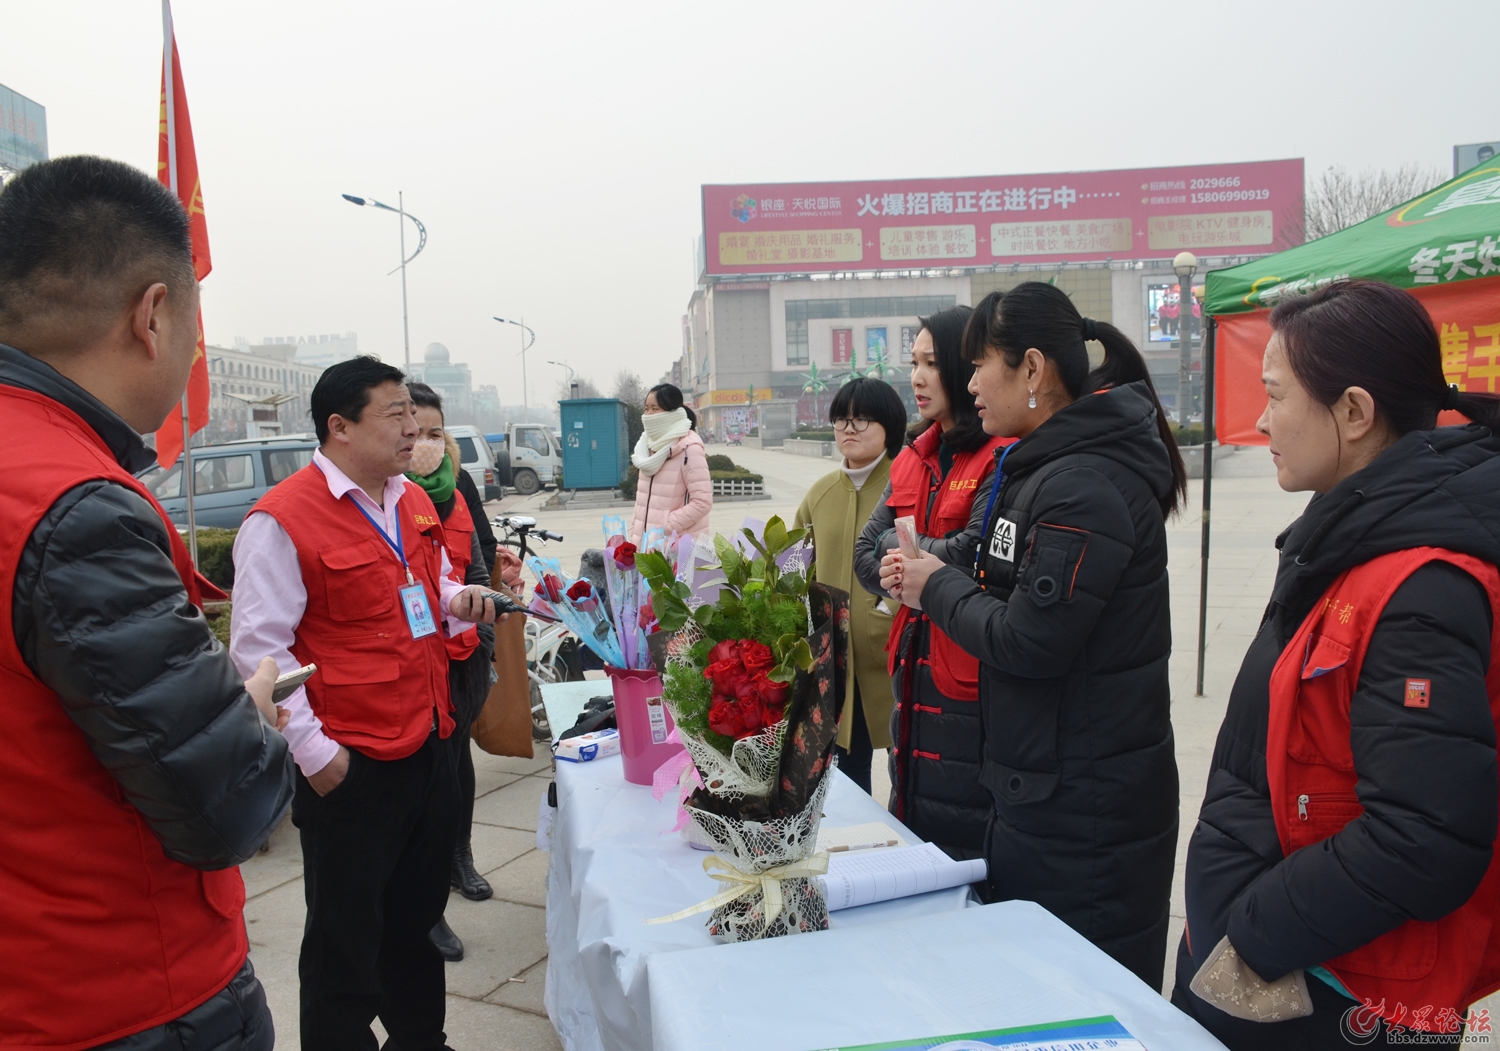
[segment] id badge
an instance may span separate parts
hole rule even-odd
[[[418,639],[437,633],[437,627],[425,589],[420,582],[400,588],[399,593],[413,639]]]

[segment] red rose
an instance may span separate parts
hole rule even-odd
[[[718,732],[737,739],[754,734],[782,719],[789,688],[788,684],[772,682],[767,675],[776,665],[770,648],[757,640],[726,640],[715,645],[709,653],[709,663],[703,674],[712,683],[712,702],[710,712],[710,727]]]
[[[566,593],[568,598],[575,600],[587,599],[592,596],[593,590],[591,584],[585,579],[579,579],[572,586],[568,588]]]
[[[616,565],[621,569],[634,569],[637,549],[635,545],[627,541],[615,546],[611,553]]]
[[[562,582],[558,576],[549,573],[543,575],[540,584],[541,588],[549,601],[555,603],[560,602],[563,594]]]
[[[740,656],[747,670],[756,675],[767,673],[773,669],[775,665],[774,657],[769,647],[756,640],[746,640],[741,643]]]

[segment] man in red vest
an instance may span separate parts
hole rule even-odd
[[[370,1023],[377,1015],[400,1051],[439,1051],[444,1045],[445,981],[443,959],[428,936],[445,909],[456,828],[457,780],[452,750],[442,742],[454,731],[445,638],[495,620],[495,606],[482,589],[453,581],[440,516],[424,490],[405,478],[419,429],[403,372],[372,357],[357,357],[326,369],[311,394],[311,411],[321,445],[310,464],[260,499],[236,537],[232,653],[242,667],[271,656],[284,671],[314,663],[319,670],[285,702],[287,737],[299,769],[293,813],[303,848],[307,915],[299,965],[302,1045],[305,1051],[375,1049]]]
[[[0,191],[0,404],[11,450],[0,502],[0,871],[0,1046],[64,1051],[123,1043],[134,1049],[271,1049],[275,1038],[263,991],[249,962],[239,864],[254,853],[280,821],[291,799],[293,771],[270,698],[276,668],[266,661],[244,682],[201,615],[198,579],[171,520],[133,475],[155,460],[139,435],[157,430],[182,396],[196,351],[198,298],[185,212],[170,191],[132,167],[95,157],[68,157],[31,166]]]

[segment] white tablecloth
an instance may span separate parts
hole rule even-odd
[[[650,992],[651,1046],[658,1051],[810,1051],[900,1040],[916,1040],[1113,1015],[1150,1051],[1223,1051],[1222,1044],[1115,961],[1035,903],[1015,901],[952,913],[911,918],[873,926],[845,927],[799,941],[795,952],[773,940],[734,946],[733,955],[710,948],[655,955],[644,961]]]
[[[642,920],[665,915],[708,898],[723,888],[701,869],[704,853],[693,849],[671,828],[675,821],[675,796],[654,801],[649,787],[626,784],[618,757],[581,764],[557,763],[558,808],[552,823],[547,915],[549,959],[545,1000],[548,1014],[568,1051],[645,1051],[653,1047],[652,1006],[657,994],[651,964],[676,955],[708,956],[718,967],[736,971],[740,960],[775,958],[771,971],[739,971],[744,992],[764,1004],[783,970],[793,969],[813,944],[829,937],[827,931],[751,944],[720,945],[706,933],[706,914],[663,925],[647,926]],[[834,913],[831,926],[842,932],[899,920],[956,913],[973,903],[968,888],[964,887]],[[836,775],[824,808],[826,825],[841,826],[884,820],[913,841],[917,839],[841,773]],[[717,996],[690,991],[703,1011],[711,1012]],[[679,999],[697,985],[675,985]]]

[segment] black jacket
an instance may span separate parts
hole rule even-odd
[[[265,724],[227,653],[189,599],[172,560],[167,529],[159,512],[132,490],[108,481],[87,481],[64,494],[41,519],[22,551],[12,597],[15,640],[26,664],[58,697],[98,758],[120,785],[124,798],[141,812],[169,857],[202,870],[234,866],[250,858],[280,822],[292,800],[294,770],[285,738]],[[42,362],[0,344],[0,383],[45,395],[74,411],[99,434],[124,468],[134,471],[149,466],[155,456],[128,425],[91,395]]]
[[[957,858],[983,857],[990,810],[989,794],[979,782],[981,729],[978,704],[945,696],[936,685],[930,670],[930,625],[925,616],[913,617],[897,644],[899,650],[891,688],[897,704],[891,715],[890,810],[917,834]],[[887,503],[893,490],[889,484],[855,544],[855,574],[861,585],[873,594],[884,595],[878,582],[881,557],[897,547],[893,525],[896,511]],[[919,547],[953,566],[971,568],[994,478],[992,471],[975,491],[967,527],[942,537],[918,536]],[[928,512],[942,488],[941,479],[935,479],[930,491]],[[917,456],[910,447],[899,455]]]
[[[1171,642],[1165,519],[1159,503],[1173,485],[1170,456],[1158,435],[1153,398],[1140,383],[1086,396],[1053,416],[1007,452],[996,510],[981,543],[982,587],[960,568],[945,568],[932,575],[920,600],[935,624],[980,660],[983,757],[980,778],[994,802],[987,847],[990,899],[1038,901],[1157,989],[1162,979],[1177,828],[1178,784],[1169,709],[1168,664]]]
[[[1278,539],[1280,562],[1272,597],[1233,687],[1211,764],[1205,798],[1188,850],[1185,891],[1191,948],[1204,957],[1226,933],[1244,960],[1267,980],[1320,963],[1368,943],[1409,919],[1436,920],[1468,901],[1489,863],[1496,833],[1499,786],[1495,734],[1484,683],[1490,660],[1491,609],[1478,581],[1449,564],[1422,567],[1398,588],[1377,622],[1350,706],[1351,740],[1363,814],[1331,839],[1284,856],[1275,830],[1265,773],[1270,674],[1279,656],[1313,606],[1340,573],[1386,553],[1421,546],[1445,547],[1493,563],[1500,562],[1500,439],[1478,426],[1409,433],[1362,470],[1310,502],[1305,512]],[[1431,678],[1431,707],[1406,708],[1403,685],[1408,677]],[[1185,942],[1178,954],[1177,983],[1184,988],[1198,967]],[[1192,1009],[1214,1030],[1225,1017],[1195,997],[1188,997]],[[1314,1017],[1276,1027],[1312,1027]]]
[[[468,581],[489,585],[495,562],[497,541],[490,523],[484,512],[483,502],[471,475],[459,466],[456,472],[456,493],[445,506],[437,508],[444,521],[451,510],[451,500],[461,495],[469,509],[474,525],[474,531],[482,556],[482,562],[475,560],[482,565],[487,574],[484,581]]]

